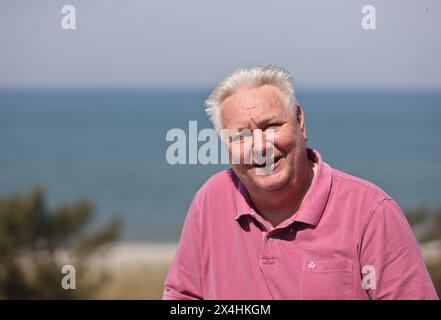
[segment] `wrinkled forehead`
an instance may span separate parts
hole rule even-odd
[[[288,117],[292,117],[292,111],[285,96],[277,87],[269,85],[266,85],[255,88],[246,87],[238,89],[235,93],[227,97],[223,102],[221,106],[221,119],[224,128],[229,128],[248,127],[251,122],[258,126],[270,121],[281,121]]]

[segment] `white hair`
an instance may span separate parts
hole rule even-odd
[[[284,94],[286,101],[288,107],[294,107],[298,104],[295,95],[293,79],[290,73],[284,69],[273,65],[268,66],[258,66],[246,68],[240,68],[235,70],[226,77],[212,92],[205,102],[205,110],[212,123],[217,132],[219,132],[222,126],[220,114],[221,105],[226,98],[232,95],[240,88],[245,86],[255,88],[265,85],[272,85],[278,88]]]

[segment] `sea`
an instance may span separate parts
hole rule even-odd
[[[7,196],[17,192],[28,193],[37,184],[44,187],[48,206],[52,207],[85,199],[93,201],[95,216],[92,225],[99,226],[115,214],[123,221],[121,241],[169,242],[178,240],[188,207],[195,193],[209,176],[229,166],[220,164],[169,164],[166,159],[166,153],[172,142],[166,140],[167,132],[176,127],[188,133],[189,121],[197,121],[199,130],[212,127],[204,112],[204,101],[210,93],[209,88],[191,89],[178,88],[168,89],[59,89],[0,89],[0,197]],[[305,112],[308,146],[319,151],[324,161],[336,168],[373,182],[393,197],[404,210],[425,206],[429,208],[441,208],[441,91],[400,89],[388,90],[320,89],[298,88],[297,97]]]

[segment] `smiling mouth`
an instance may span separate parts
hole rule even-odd
[[[265,162],[262,164],[257,164],[257,163],[253,165],[253,167],[258,168],[262,168],[266,167],[267,163]],[[278,162],[282,157],[280,156],[276,157],[275,156],[273,164],[276,165]]]

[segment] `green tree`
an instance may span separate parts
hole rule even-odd
[[[90,201],[81,201],[71,204],[64,204],[50,210],[46,205],[44,190],[41,186],[37,186],[28,194],[17,193],[7,197],[0,197],[0,299],[90,299],[107,279],[108,275],[104,271],[94,270],[92,258],[95,253],[106,248],[110,243],[118,238],[121,227],[121,222],[113,216],[107,223],[95,230],[90,230],[90,223],[93,217],[93,207]],[[76,290],[62,288],[61,282],[65,274],[60,273],[64,264],[69,264],[75,267],[76,283]]]

